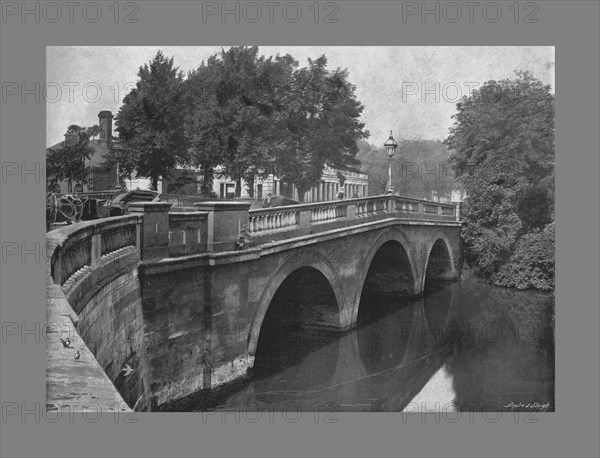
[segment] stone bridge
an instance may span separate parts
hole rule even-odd
[[[246,375],[253,366],[258,347],[270,344],[269,335],[286,324],[341,332],[356,326],[361,299],[371,294],[419,296],[429,280],[458,278],[461,258],[459,208],[453,205],[386,195],[382,196],[252,210],[247,202],[200,202],[191,207],[175,207],[165,202],[142,202],[129,204],[130,215],[83,223],[50,232],[47,236],[49,260],[48,281],[48,314],[73,323],[73,338],[84,347],[82,362],[90,366],[88,389],[107,380],[96,380],[98,366],[118,390],[111,399],[120,395],[131,409],[152,410],[202,390],[213,390]],[[48,403],[59,405],[62,391],[82,391],[82,380],[75,386],[61,388],[82,366],[66,360],[59,341],[48,341]],[[122,370],[127,364],[136,371],[128,375]]]

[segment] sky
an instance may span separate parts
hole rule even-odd
[[[392,129],[395,139],[427,139],[442,140],[447,137],[458,99],[490,80],[513,78],[515,70],[527,70],[555,91],[555,47],[289,47],[260,46],[259,53],[266,56],[289,53],[303,66],[307,65],[307,59],[326,55],[329,69],[342,68],[349,71],[348,80],[357,87],[355,93],[364,107],[361,118],[370,134],[369,143],[381,147]],[[98,124],[98,112],[108,109],[116,115],[124,97],[135,84],[139,67],[150,61],[160,48],[167,57],[173,57],[176,66],[185,73],[196,68],[204,59],[230,46],[214,47],[151,46],[139,47],[46,47],[46,115],[47,121],[46,146],[50,146],[63,140],[68,126],[72,124],[87,126]]]

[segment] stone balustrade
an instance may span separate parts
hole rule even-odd
[[[264,209],[257,209],[249,211],[249,231],[252,235],[261,236],[276,235],[287,230],[291,231],[300,230],[299,234],[320,230],[320,225],[327,223],[338,223],[348,225],[361,223],[365,220],[383,216],[438,221],[459,220],[459,215],[455,204],[446,204],[417,199],[394,196],[385,195],[362,198],[304,204]]]
[[[47,236],[48,250],[50,261],[49,265],[51,277],[56,284],[63,285],[82,270],[90,269],[104,257],[127,247],[139,248],[141,217],[128,215],[124,216],[100,219],[87,222],[83,222],[52,231]]]
[[[295,209],[289,209],[286,207],[275,207],[273,208],[250,211],[248,220],[249,230],[252,233],[282,229],[298,226],[299,222],[299,211]]]
[[[320,205],[315,208],[311,209],[311,223],[316,223],[344,218],[347,216],[347,209],[348,205],[344,203],[330,203],[327,205]]]

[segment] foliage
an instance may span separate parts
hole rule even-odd
[[[392,178],[394,190],[401,195],[414,198],[431,199],[434,192],[440,197],[450,198],[453,190],[459,189],[454,173],[448,162],[451,152],[442,142],[431,140],[404,140],[399,142],[399,147],[392,161]],[[361,170],[369,175],[369,189],[372,194],[384,194],[386,190],[389,164],[385,149],[382,145],[378,147],[373,146],[362,140],[359,144],[359,152],[357,156],[362,165]]]
[[[140,79],[133,90],[124,97],[123,104],[116,117],[116,126],[123,151],[116,153],[127,164],[134,164],[138,175],[150,178],[152,189],[156,189],[157,183],[161,176],[168,177],[170,171],[187,162],[187,146],[183,128],[183,115],[182,106],[183,98],[182,75],[174,65],[173,59],[168,59],[159,51],[151,62],[139,68],[138,75]],[[125,167],[128,172],[131,167]]]
[[[530,264],[536,259],[547,259],[547,253],[534,250],[546,250],[547,244],[537,243],[526,234],[534,235],[553,222],[554,206],[554,97],[546,86],[527,72],[517,72],[516,80],[488,81],[469,97],[465,96],[457,106],[456,121],[445,144],[454,150],[450,160],[467,194],[462,213],[466,223],[462,233],[471,260],[484,277],[493,280],[501,272],[500,281],[506,285],[545,285],[544,281],[534,279],[539,276]],[[523,247],[523,243],[532,243],[534,248],[526,251]],[[514,262],[518,263],[520,271],[511,269],[509,265]],[[520,275],[534,275],[530,282]],[[517,249],[523,258],[514,258]]]
[[[338,69],[332,71],[326,70],[327,60],[324,55],[315,60],[309,59],[309,66],[295,71],[292,78],[291,88],[285,101],[287,109],[285,137],[276,159],[278,166],[277,173],[284,182],[296,184],[301,197],[304,192],[319,182],[324,165],[343,170],[360,164],[356,157],[359,149],[357,142],[368,137],[369,133],[364,130],[364,123],[359,121],[363,108],[354,93],[355,87],[347,81],[348,74],[346,70]]]
[[[138,163],[136,155],[132,154],[131,150],[125,150],[119,147],[112,147],[108,154],[104,155],[103,168],[106,170],[114,170],[118,164],[119,176],[119,181],[122,182],[122,181],[132,179],[137,169]]]
[[[239,182],[243,179],[249,183],[251,193],[254,177],[276,173],[283,183],[294,184],[298,187],[300,196],[319,181],[325,164],[342,169],[358,163],[355,158],[358,148],[355,141],[368,136],[358,119],[363,108],[354,95],[355,88],[347,80],[347,71],[338,69],[334,71],[327,70],[325,56],[309,61],[307,68],[298,68],[299,64],[289,55],[266,58],[258,55],[258,47],[233,47],[209,58],[190,74],[186,83],[187,103],[185,129],[194,163],[209,176],[215,166],[221,166],[223,174]],[[240,193],[240,185],[235,192]]]
[[[219,166],[222,174],[231,177],[239,183],[242,179],[252,182],[255,176],[269,173],[273,170],[270,154],[274,144],[273,136],[280,126],[278,119],[283,107],[281,100],[285,82],[285,65],[289,74],[294,63],[290,57],[267,59],[258,55],[258,47],[233,47],[228,50],[212,56],[189,75],[185,84],[187,100],[185,122],[185,135],[189,142],[192,163],[205,172],[205,187],[210,189],[213,168]],[[239,196],[241,190],[238,184],[236,191]]]
[[[87,176],[87,172],[85,164],[85,160],[90,158],[93,153],[93,149],[89,145],[89,135],[78,126],[72,125],[68,130],[75,129],[79,132],[79,140],[76,144],[68,145],[66,141],[61,148],[48,151],[46,162],[46,169],[51,188],[58,182],[66,180],[68,183],[68,189],[70,193],[73,189],[73,182],[83,182]]]
[[[554,223],[550,223],[544,230],[536,230],[522,236],[518,241],[514,253],[506,264],[501,267],[499,271],[494,277],[494,284],[501,286],[514,287],[520,289],[531,289],[550,290],[554,288],[555,239]]]
[[[100,129],[98,125],[93,125],[93,126],[86,128],[86,132],[89,136],[92,139],[100,134]]]

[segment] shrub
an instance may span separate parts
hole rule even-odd
[[[514,287],[518,289],[529,289],[552,290],[554,286],[555,239],[554,221],[541,230],[536,230],[524,235],[518,240],[515,251],[507,263],[503,265],[493,279],[495,284],[499,286]]]

